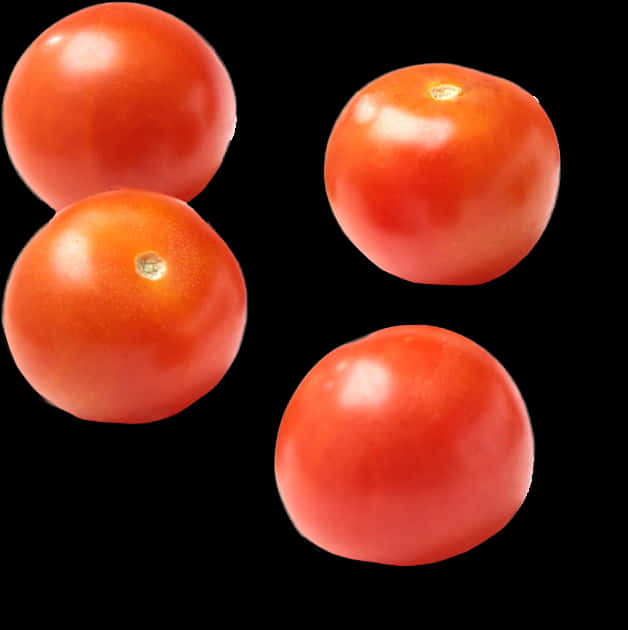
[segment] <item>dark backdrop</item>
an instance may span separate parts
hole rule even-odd
[[[17,372],[4,342],[0,355],[2,368],[5,519],[11,532],[6,545],[21,559],[14,575],[18,585],[57,565],[70,563],[77,577],[112,569],[132,584],[152,574],[169,583],[199,571],[196,582],[203,590],[217,573],[228,589],[250,592],[280,576],[297,585],[311,574],[324,576],[320,587],[331,579],[405,583],[412,589],[475,582],[479,573],[499,583],[532,570],[537,577],[561,574],[572,556],[561,525],[570,508],[564,490],[569,484],[570,420],[564,406],[571,390],[566,372],[575,365],[569,333],[580,299],[573,272],[577,221],[570,170],[574,117],[566,98],[576,44],[565,34],[559,17],[552,21],[537,6],[506,12],[475,7],[463,13],[451,6],[410,15],[405,4],[367,7],[354,3],[223,5],[189,2],[153,2],[194,26],[215,48],[231,74],[238,102],[238,127],[221,169],[192,205],[226,240],[241,264],[248,288],[249,314],[243,345],[231,369],[216,389],[178,416],[142,427],[81,422],[44,402]],[[522,509],[502,532],[471,552],[432,566],[398,568],[367,564],[335,557],[306,542],[292,526],[277,495],[273,470],[274,441],[283,410],[298,383],[315,362],[336,346],[382,327],[407,323],[435,324],[466,335],[494,354],[514,377],[528,405],[536,440],[536,466],[532,488]],[[382,272],[359,253],[338,228],[326,201],[322,173],[325,144],[338,113],[353,93],[380,74],[406,65],[435,61],[456,63],[508,78],[537,96],[555,126],[561,148],[563,173],[557,206],[548,228],[534,250],[514,270],[488,284],[472,287],[417,286]],[[0,155],[3,201],[1,281],[27,240],[52,214],[26,189],[3,151]],[[51,2],[33,12],[28,3],[11,8],[0,56],[0,80],[4,85],[18,56],[44,28],[87,3]]]

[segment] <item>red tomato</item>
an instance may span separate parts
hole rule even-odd
[[[136,3],[106,3],[85,8],[60,20],[38,37],[20,58],[8,82],[3,104],[3,129],[8,152],[18,172],[36,195],[57,210],[92,194],[123,187],[154,190],[188,201],[204,189],[219,167],[235,129],[235,97],[230,77],[212,47],[192,28],[168,13]]]
[[[367,258],[389,273],[416,283],[467,285],[484,283],[505,273],[525,257],[540,238],[553,211],[559,183],[559,148],[552,124],[534,96],[509,81],[460,66],[445,64],[425,64],[400,69],[379,77],[354,95],[341,113],[330,135],[325,158],[325,182],[330,205],[343,231]]]
[[[129,190],[97,194],[56,214],[27,244],[15,263],[8,280],[3,307],[3,324],[9,347],[19,369],[37,391],[55,405],[80,418],[90,420],[130,423],[150,422],[176,414],[209,391],[222,379],[238,352],[246,320],[246,290],[240,267],[224,241],[184,202],[160,194]]]
[[[412,565],[436,562],[467,551],[501,530],[521,506],[530,485],[533,467],[533,435],[524,401],[508,373],[492,355],[469,339],[448,330],[427,326],[399,326],[379,331],[338,348],[322,359],[304,378],[289,403],[277,434],[275,472],[280,496],[295,527],[306,538],[329,552],[352,559],[395,565]]]

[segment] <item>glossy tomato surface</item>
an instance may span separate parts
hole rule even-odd
[[[184,202],[160,194],[128,190],[98,194],[60,211],[29,241],[14,264],[7,283],[3,306],[3,327],[15,363],[35,390],[55,405],[81,419],[127,423],[149,422],[174,415],[211,390],[222,379],[238,352],[246,320],[246,289],[240,268],[230,249],[212,228]]]
[[[401,326],[381,330],[335,349],[314,366],[294,392],[281,422],[276,442],[275,471],[279,494],[295,527],[307,539],[331,553],[357,560],[396,565],[413,565],[437,562],[469,550],[503,529],[523,503],[530,485],[533,467],[533,435],[526,407],[516,385],[501,364],[481,346],[454,332],[430,326]]]
[[[326,151],[324,177],[331,208],[343,231],[364,255],[383,270],[414,283],[468,285],[484,283],[504,274],[523,259],[539,240],[552,214],[559,186],[560,157],[557,139],[551,122],[536,98],[508,80],[452,64],[424,64],[399,69],[377,78],[355,94],[342,111],[331,132]]]
[[[107,3],[84,8],[64,18],[43,32],[22,55],[10,76],[3,102],[3,131],[10,158],[20,175],[36,195],[57,210],[92,194],[123,187],[154,190],[188,201],[202,191],[220,166],[235,129],[236,100],[229,74],[213,48],[194,29],[168,13],[136,3]]]

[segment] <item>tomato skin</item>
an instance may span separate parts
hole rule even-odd
[[[10,77],[3,101],[3,130],[8,153],[19,174],[35,194],[56,210],[93,194],[124,187],[157,191],[188,201],[202,191],[219,168],[235,129],[236,103],[230,75],[213,49],[197,32],[174,16],[152,7],[133,3],[104,3],[82,9],[53,24],[32,43],[18,61]]]
[[[511,81],[452,64],[423,64],[399,69],[377,78],[356,93],[344,107],[331,132],[326,150],[324,176],[330,206],[343,232],[370,261],[391,274],[416,283],[462,285],[480,284],[501,276],[522,260],[539,240],[552,214],[559,186],[560,157],[557,139],[549,118],[534,97]],[[439,85],[460,87],[461,92],[449,98],[433,98],[431,90]]]
[[[502,365],[488,352],[470,340],[451,331],[430,326],[398,326],[379,331],[335,349],[315,365],[296,390],[287,407],[278,430],[275,458],[275,474],[280,497],[295,527],[307,539],[331,553],[357,560],[394,565],[417,565],[440,561],[473,548],[503,528],[521,506],[531,483],[533,464],[533,435],[526,407],[516,386]]]
[[[174,415],[211,390],[221,380],[239,351],[246,320],[246,288],[240,267],[226,244],[202,218],[182,201],[155,193],[126,190],[98,194],[62,210],[34,235],[17,258],[7,282],[3,306],[3,325],[9,348],[18,367],[33,388],[53,404],[82,419],[126,423],[150,422]],[[145,254],[158,255],[166,270],[155,280],[139,273],[137,261]]]

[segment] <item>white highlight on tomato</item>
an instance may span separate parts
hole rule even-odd
[[[376,360],[370,359],[360,359],[351,363],[342,371],[345,379],[341,387],[341,402],[347,406],[369,406],[384,400],[388,397],[391,386],[391,379],[388,369]]]
[[[380,140],[398,143],[416,144],[433,148],[445,144],[451,136],[453,131],[453,123],[445,118],[422,116],[405,111],[396,107],[387,105],[380,108],[371,126],[371,130]]]
[[[89,244],[87,238],[79,232],[69,230],[63,232],[54,244],[53,259],[55,267],[58,272],[75,281],[80,282],[86,281],[90,273],[89,254]]]
[[[62,53],[62,57],[65,67],[72,71],[83,71],[104,70],[108,68],[117,55],[117,44],[104,34],[95,31],[93,32],[81,32],[72,37],[66,42],[65,47]]]
[[[353,114],[357,122],[365,124],[373,120],[377,113],[377,108],[371,96],[366,95],[359,99],[355,106]]]

